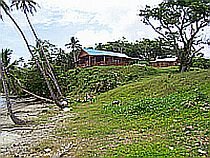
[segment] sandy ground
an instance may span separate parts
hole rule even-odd
[[[32,145],[34,145],[39,142],[39,140],[46,137],[53,131],[54,127],[53,125],[47,124],[38,124],[38,125],[34,123],[33,122],[27,125],[19,126],[15,125],[11,120],[7,114],[7,110],[5,107],[0,109],[0,158],[1,158],[5,157],[9,155],[13,157],[41,157],[37,155],[30,155],[28,150],[29,150]],[[45,112],[50,110],[49,108],[49,104],[44,103],[40,102],[33,102],[33,101],[21,103],[23,101],[18,101],[18,103],[14,104],[13,107],[13,111],[18,118],[30,121],[31,120],[35,118],[39,117],[39,115]],[[30,98],[29,98],[28,100],[34,100]]]
[[[12,122],[8,116],[6,107],[0,109],[0,158],[13,157],[18,158],[33,157],[51,157],[56,158],[60,156],[52,156],[55,155],[59,155],[60,151],[53,153],[53,151],[49,151],[49,149],[45,149],[45,150],[38,153],[34,153],[31,149],[39,144],[39,142],[45,139],[48,140],[48,139],[55,140],[59,139],[53,133],[54,129],[55,129],[57,124],[65,119],[70,119],[74,118],[76,114],[73,113],[67,109],[61,112],[58,107],[54,105],[35,101],[32,97],[24,100],[16,100],[16,103],[12,106],[13,111],[18,118],[25,120],[32,121],[26,125],[16,125]],[[56,115],[52,116],[48,118],[44,121],[34,122],[33,120],[37,119],[42,115],[44,115],[51,111],[56,112]]]

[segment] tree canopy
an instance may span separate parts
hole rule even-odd
[[[159,34],[161,39],[168,43],[170,49],[176,53],[179,58],[181,64],[180,67],[180,71],[187,71],[192,63],[192,58],[195,57],[198,52],[203,48],[201,44],[204,44],[204,37],[202,33],[205,27],[209,25],[210,19],[210,2],[206,0],[168,0],[161,3],[156,7],[146,6],[144,9],[140,10],[139,16],[141,17],[143,22],[147,25],[150,25],[155,31],[155,32]]]
[[[173,54],[167,50],[167,45],[163,40],[157,39],[153,39],[153,40],[145,38],[138,40],[134,41],[136,42],[128,42],[124,36],[123,38],[116,41],[110,41],[104,44],[102,43],[96,44],[96,45],[95,49],[100,50],[112,51],[117,52],[123,53],[131,57],[138,58],[144,60],[148,60],[154,59],[158,56],[163,56],[171,54]]]

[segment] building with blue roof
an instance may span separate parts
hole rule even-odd
[[[83,49],[79,55],[78,60],[78,66],[81,67],[97,66],[108,65],[106,66],[115,65],[128,65],[132,60],[132,58],[127,56],[126,54],[119,53],[115,52],[99,50],[89,49]]]

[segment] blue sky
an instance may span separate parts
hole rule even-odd
[[[162,0],[37,0],[41,8],[37,10],[38,12],[33,16],[31,16],[31,20],[35,27],[40,37],[48,40],[52,43],[57,45],[58,47],[65,48],[64,45],[69,42],[70,38],[73,36],[77,37],[83,46],[94,46],[95,43],[104,42],[121,39],[124,35],[129,41],[134,41],[143,38],[153,38],[157,36],[151,28],[143,24],[138,16],[138,10],[146,5],[153,5],[158,4]],[[4,17],[4,22],[0,22],[0,48],[9,48],[14,50],[13,58],[17,58],[22,56],[27,59],[30,55],[26,49],[23,41],[10,21],[5,15]],[[13,15],[23,29],[32,45],[34,40],[22,13],[15,11],[14,10]]]

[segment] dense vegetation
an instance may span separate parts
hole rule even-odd
[[[74,69],[70,70],[65,73],[62,73],[59,77],[61,87],[63,87],[63,91],[69,96],[78,100],[80,99],[83,100],[83,99],[86,94],[90,95],[94,95],[94,96],[107,91],[126,84],[142,80],[142,78],[146,78],[151,76],[152,75],[159,75],[163,73],[167,73],[171,72],[172,73],[177,71],[176,68],[166,69],[159,70],[151,67],[140,66],[136,66],[135,65],[131,66],[121,66],[115,67],[117,66],[99,67],[82,68]]]
[[[96,45],[95,49],[102,50],[112,51],[116,52],[120,52],[126,54],[131,57],[138,58],[147,61],[154,60],[157,56],[176,55],[173,51],[169,51],[167,48],[167,43],[166,43],[160,39],[153,39],[155,40],[145,39],[137,40],[134,42],[128,42],[124,36],[122,39],[115,41],[110,41],[106,43],[102,43],[96,44]]]
[[[71,113],[77,114],[71,119],[66,118],[61,122],[57,122],[57,129],[54,134],[59,136],[59,145],[55,139],[43,141],[34,151],[39,152],[46,148],[50,148],[54,151],[60,147],[60,144],[67,144],[71,142],[76,145],[67,153],[67,156],[82,157],[203,157],[209,157],[209,140],[210,88],[210,70],[200,70],[179,74],[173,73],[169,70],[163,70],[167,73],[157,76],[157,72],[161,73],[162,69],[157,70],[151,69],[151,74],[148,78],[143,69],[138,73],[142,74],[141,78],[137,83],[134,78],[132,83],[118,87],[105,93],[100,94],[95,100],[93,104],[89,103],[79,103],[73,106],[73,110]],[[52,115],[57,115],[56,111],[55,113],[44,113],[43,120]],[[135,71],[136,67],[129,67],[130,71]],[[114,69],[114,67],[105,67],[102,69]],[[97,78],[100,73],[93,77],[89,76],[91,78]],[[92,71],[97,68],[93,68],[85,71]],[[119,69],[117,66],[115,69]]]

